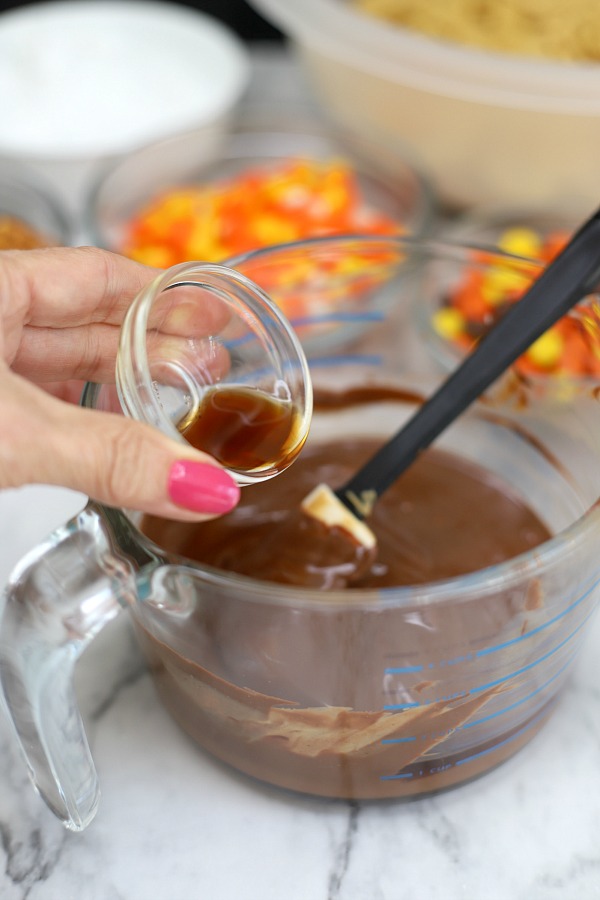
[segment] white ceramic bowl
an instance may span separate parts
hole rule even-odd
[[[62,0],[35,4],[0,14],[0,81],[2,92],[12,102],[4,103],[0,124],[0,159],[25,162],[48,177],[71,207],[76,206],[96,163],[129,152],[139,145],[188,128],[205,128],[207,143],[218,141],[236,104],[248,83],[249,67],[246,50],[236,36],[214,18],[176,4],[141,0]]]
[[[501,203],[507,205],[567,205],[586,214],[600,194],[600,173],[596,153],[600,142],[600,66],[488,52],[432,38],[387,23],[353,9],[346,0],[251,0],[254,6],[288,34],[297,47],[313,81],[318,99],[334,120],[359,131],[402,140],[420,159],[442,198],[451,206],[463,207],[482,203]]]

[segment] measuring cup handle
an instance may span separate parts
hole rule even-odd
[[[133,528],[122,513],[97,506],[90,502],[82,512],[50,535],[48,539],[25,557],[11,574],[5,593],[5,603],[0,629],[0,682],[6,705],[35,786],[52,811],[71,830],[82,831],[94,816],[99,798],[98,779],[75,696],[73,674],[75,662],[102,628],[136,597],[136,574],[140,561],[127,549],[127,539]]]

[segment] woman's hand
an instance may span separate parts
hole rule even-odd
[[[118,415],[84,409],[66,401],[78,399],[82,381],[113,382],[116,356],[122,320],[133,298],[158,272],[124,258],[95,248],[60,248],[39,250],[0,252],[0,489],[32,483],[56,484],[80,491],[104,503],[189,522],[228,512],[239,500],[239,487],[211,458],[188,445],[171,440],[153,428]],[[206,330],[210,334],[211,324],[207,319]]]

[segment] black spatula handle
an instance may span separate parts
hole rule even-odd
[[[565,314],[596,285],[600,274],[600,209],[575,234],[568,244],[522,297],[478,344],[464,361],[416,413],[335,495],[360,518],[365,518],[378,496],[390,486],[418,455],[514,362],[532,343]]]

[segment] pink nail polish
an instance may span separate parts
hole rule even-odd
[[[177,505],[197,512],[223,514],[234,508],[239,501],[240,489],[227,472],[213,465],[186,459],[174,462],[169,472],[168,491],[170,499]]]

